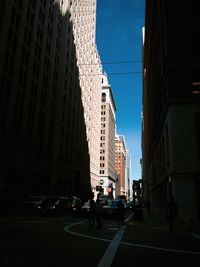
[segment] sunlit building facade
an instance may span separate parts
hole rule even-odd
[[[115,198],[115,142],[116,120],[116,108],[111,86],[109,85],[107,76],[105,73],[102,77],[102,82],[101,105],[101,124],[100,147],[100,163],[99,180],[99,184],[102,188],[102,194],[110,197],[111,198]]]
[[[70,2],[70,9],[72,18],[75,41],[77,60],[82,97],[82,101],[84,109],[84,116],[86,125],[87,137],[90,159],[90,174],[92,191],[96,194],[96,186],[98,185],[99,177],[99,171],[100,161],[99,156],[100,138],[101,116],[101,82],[102,66],[95,42],[96,32],[96,0],[74,0]]]
[[[127,200],[130,200],[132,196],[131,195],[131,155],[127,147],[126,152],[126,165],[125,180],[125,189]]]
[[[126,148],[125,139],[123,135],[116,135],[115,140],[115,169],[119,176],[118,177],[117,185],[118,189],[117,190],[120,196],[126,196]],[[118,197],[117,195],[116,197]]]

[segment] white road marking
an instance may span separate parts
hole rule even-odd
[[[87,221],[83,220],[85,221],[80,221],[67,226],[63,229],[67,232],[78,236],[93,239],[110,243],[108,247],[100,261],[97,266],[98,267],[110,267],[119,245],[124,245],[137,247],[147,249],[151,249],[163,251],[167,252],[178,253],[200,255],[200,251],[190,251],[186,250],[174,249],[159,247],[147,245],[138,244],[138,243],[121,242],[121,240],[125,231],[126,227],[126,225],[121,226],[121,227],[118,231],[115,236],[112,240],[83,234],[77,233],[70,230],[69,228],[75,225],[84,223]],[[127,223],[133,215],[131,214],[126,218],[125,222]],[[195,237],[200,238],[200,236],[196,234],[192,233],[190,234],[194,236]]]
[[[97,266],[98,267],[107,267],[111,266],[111,264],[115,255],[119,245],[122,237],[124,233],[126,226],[127,225],[123,225],[117,233],[112,241],[109,245],[105,253]]]
[[[125,220],[126,223],[132,218],[133,214],[134,213],[130,213],[130,214]]]
[[[200,251],[191,251],[183,250],[175,249],[171,249],[159,247],[152,246],[139,244],[135,243],[121,242],[120,243],[120,244],[124,244],[125,245],[138,247],[142,248],[146,248],[151,249],[165,251],[178,253],[191,254],[200,255]]]
[[[88,235],[77,233],[70,230],[68,229],[75,225],[85,223],[85,219],[84,221],[80,221],[76,223],[74,223],[70,225],[64,227],[64,231],[69,233],[75,235],[88,238],[102,241],[110,242],[112,240],[108,239],[100,238]]]
[[[190,233],[192,236],[198,239],[200,239],[200,235],[199,235],[195,233]]]

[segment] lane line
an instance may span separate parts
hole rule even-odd
[[[75,223],[72,224],[64,227],[64,231],[74,235],[88,238],[102,241],[109,242],[112,240],[108,239],[100,238],[84,234],[78,233],[75,232],[70,230],[69,228],[70,228],[75,225],[81,224],[87,222],[85,221],[86,220]]]
[[[120,243],[120,244],[124,244],[125,245],[138,247],[142,248],[146,248],[151,249],[165,251],[178,253],[191,254],[200,255],[200,251],[191,251],[185,250],[175,249],[171,249],[159,247],[152,246],[139,244],[135,243],[121,242]]]
[[[97,266],[100,267],[110,267],[111,262],[111,258],[113,259],[114,256],[119,245],[119,244],[147,249],[151,249],[169,252],[178,253],[200,255],[200,251],[193,251],[174,249],[166,248],[139,244],[137,243],[121,242],[121,239],[123,235],[127,225],[123,225],[116,234],[114,238],[115,239],[110,240],[110,239],[101,238],[83,234],[77,233],[70,230],[69,228],[75,225],[85,223],[86,221],[85,219],[84,221],[80,221],[64,227],[64,230],[69,233],[74,235],[92,239],[106,242],[110,242],[110,243],[103,257]],[[192,233],[190,234],[197,235],[193,233]],[[199,237],[200,236],[196,237],[199,238]]]
[[[107,267],[111,266],[111,264],[115,255],[119,245],[122,237],[126,228],[126,225],[123,225],[117,233],[109,245],[107,249],[102,258],[98,264],[97,267]]]
[[[133,214],[134,213],[130,213],[129,215],[125,220],[126,223],[132,218]]]
[[[193,232],[189,233],[194,237],[198,239],[200,239],[200,235],[199,235],[195,233],[191,233]]]

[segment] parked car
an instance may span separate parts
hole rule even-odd
[[[106,204],[103,207],[103,214],[101,214],[105,217],[107,217],[116,218],[118,214],[117,204],[119,200],[118,199],[114,200],[112,199],[108,199]]]
[[[28,214],[26,213],[30,214],[34,214],[38,212],[38,206],[41,205],[42,202],[46,197],[42,195],[30,195],[25,198],[25,199],[22,203],[22,212]]]
[[[64,215],[68,213],[69,213],[69,198],[60,196],[49,196],[44,199],[38,207],[38,212],[39,210],[40,215],[48,215]]]
[[[107,204],[107,200],[108,200],[110,199],[106,196],[107,197],[100,197],[99,199],[102,205],[103,206]]]
[[[79,197],[75,196],[71,196],[67,199],[69,199],[69,208],[72,210],[74,206],[74,204],[78,203],[79,202],[83,203],[82,202],[81,199]]]

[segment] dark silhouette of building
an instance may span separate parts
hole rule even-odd
[[[58,1],[13,0],[0,2],[0,34],[1,38],[0,45],[0,194],[1,202],[6,200],[12,204],[17,203],[27,194],[45,194],[78,195],[83,198],[91,192],[88,145],[86,135],[86,129],[81,98],[81,91],[79,83],[79,74],[76,62],[76,51],[74,43],[73,28],[69,11],[61,12],[61,7]]]
[[[200,24],[199,9],[197,5],[197,1],[182,2],[178,1],[158,0],[148,0],[146,3],[146,10],[143,55],[143,129],[142,137],[143,169],[144,190],[146,199],[148,196],[153,207],[165,214],[168,201],[173,195],[178,205],[180,219],[190,218],[192,220],[200,219],[200,103],[200,44],[199,39],[200,31],[199,22]]]

